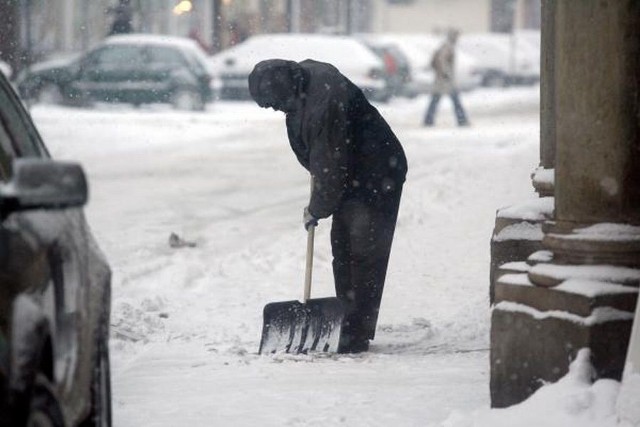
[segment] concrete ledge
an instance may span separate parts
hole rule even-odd
[[[491,393],[491,406],[497,408],[506,407],[522,402],[545,383],[557,381],[568,372],[569,365],[580,348],[590,348],[592,353],[592,361],[598,378],[609,378],[620,380],[624,365],[624,358],[633,320],[607,320],[603,317],[602,322],[576,321],[580,316],[558,316],[542,312],[538,317],[533,309],[518,311],[509,306],[504,309],[498,305],[492,312],[490,365],[491,369],[490,389]],[[561,306],[560,301],[550,305]],[[617,311],[624,318],[624,313]],[[542,288],[545,293],[550,291]]]
[[[546,288],[533,285],[523,286],[525,280],[530,283],[525,272],[518,275],[512,275],[502,276],[497,282],[495,288],[495,302],[513,302],[525,305],[539,311],[546,311],[561,310],[574,315],[586,317],[590,316],[595,308],[609,307],[632,313],[635,309],[638,293],[637,288],[611,284],[602,284],[603,292],[595,293],[573,291],[571,287]],[[612,289],[607,292],[607,285]]]

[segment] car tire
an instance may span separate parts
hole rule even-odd
[[[60,87],[52,83],[44,83],[38,91],[36,98],[37,103],[45,105],[56,105],[63,104],[64,100],[64,97],[60,88]]]
[[[49,379],[44,374],[38,374],[35,381],[32,394],[26,426],[29,427],[65,427],[64,418],[59,403]]]
[[[497,88],[504,87],[508,86],[506,78],[504,76],[496,74],[491,74],[484,76],[481,86],[492,88]]]
[[[194,111],[203,111],[205,106],[204,102],[200,93],[194,89],[186,88],[177,88],[173,93],[171,97],[171,103],[175,109],[180,110],[187,111],[185,110]]]
[[[108,343],[109,333],[108,312],[105,311],[101,317],[96,340],[96,351],[93,364],[93,369],[91,385],[91,410],[89,415],[80,427],[112,427],[111,389],[109,351]],[[109,307],[109,299],[105,298],[104,307]]]

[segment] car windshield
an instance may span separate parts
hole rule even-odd
[[[148,53],[150,62],[154,64],[160,64],[178,66],[182,66],[185,62],[182,55],[174,49],[169,48],[165,47],[158,47],[155,46],[148,48]]]
[[[92,56],[93,63],[97,66],[101,67],[114,68],[125,66],[130,67],[133,65],[141,64],[143,60],[142,53],[142,48],[137,46],[119,46],[106,46],[95,52]]]
[[[0,81],[0,145],[3,152],[0,161],[6,169],[5,156],[31,157],[43,155],[43,149],[34,128],[28,124],[25,115],[19,100],[9,92],[9,86],[4,81]]]

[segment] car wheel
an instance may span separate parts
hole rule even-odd
[[[46,376],[42,374],[38,374],[34,385],[26,427],[65,427],[64,419],[57,399],[50,382]]]
[[[103,314],[100,324],[96,346],[96,355],[93,368],[91,388],[91,412],[81,427],[111,427],[112,423],[110,370],[108,340],[108,316]],[[109,303],[104,305],[108,307]]]
[[[180,110],[200,111],[204,110],[204,103],[200,94],[200,93],[193,89],[183,88],[175,90],[171,98],[171,103],[175,109]]]
[[[49,105],[53,105],[62,104],[64,99],[63,95],[60,89],[57,85],[50,83],[45,83],[38,92],[37,97],[37,102],[41,104]]]

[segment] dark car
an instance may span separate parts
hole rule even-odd
[[[96,47],[78,58],[68,61],[52,61],[36,64],[18,77],[17,84],[21,96],[26,100],[35,102],[86,105],[95,102],[121,102],[137,105],[151,103],[171,103],[176,109],[191,110],[203,110],[206,103],[212,99],[211,77],[207,69],[205,53],[193,40],[175,37],[133,34],[112,36]]]
[[[81,207],[89,197],[83,168],[76,164],[52,160],[22,104],[4,76],[0,73],[0,426],[111,426],[110,376],[108,343],[110,307],[110,269],[92,236]]]

